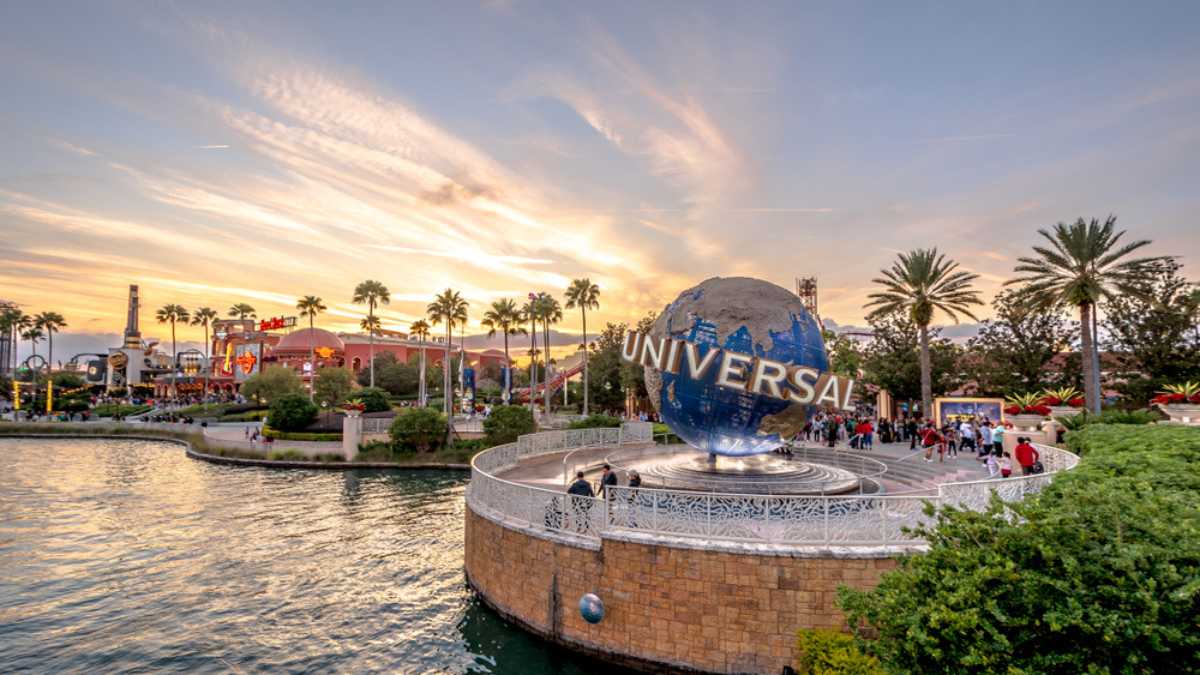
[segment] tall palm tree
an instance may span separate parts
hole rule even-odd
[[[890,269],[881,270],[882,277],[872,280],[885,290],[868,295],[871,300],[865,307],[874,307],[869,319],[904,311],[919,329],[922,408],[922,415],[928,419],[932,409],[932,392],[929,341],[929,326],[935,312],[940,310],[957,323],[960,314],[975,319],[968,306],[984,304],[977,291],[970,287],[979,275],[965,271],[957,271],[958,263],[948,259],[935,248],[931,249],[920,249],[898,254],[898,259]]]
[[[538,332],[537,325],[539,314],[537,296],[530,292],[528,301],[520,307],[521,323],[528,321],[530,325],[529,333],[531,340],[530,356],[529,399],[531,414],[536,412],[535,394],[537,386],[537,352],[536,345]]]
[[[1119,244],[1126,231],[1115,230],[1116,218],[1110,215],[1102,225],[1096,218],[1088,222],[1081,218],[1071,224],[1059,223],[1049,230],[1042,228],[1039,233],[1051,246],[1034,246],[1037,257],[1020,257],[1014,271],[1026,274],[1005,283],[1023,285],[1031,300],[1043,309],[1065,306],[1075,306],[1079,312],[1085,379],[1085,400],[1088,409],[1095,413],[1100,411],[1100,372],[1093,328],[1095,307],[1100,299],[1122,294],[1144,297],[1157,267],[1171,257],[1161,256],[1127,259],[1131,253],[1151,243],[1148,239]]]
[[[419,384],[418,397],[419,407],[425,407],[427,400],[426,365],[425,343],[430,336],[430,326],[425,320],[420,319],[410,323],[410,335],[418,340],[419,344]]]
[[[443,364],[443,386],[444,410],[448,418],[452,415],[452,391],[450,377],[452,336],[453,326],[460,316],[465,320],[466,304],[459,293],[448,288],[435,297],[434,301],[427,306],[427,314],[432,324],[436,325],[444,323],[446,327],[446,343]]]
[[[308,317],[310,326],[309,340],[310,344],[310,353],[309,362],[311,370],[309,374],[310,382],[310,400],[313,395],[312,383],[316,375],[315,352],[315,347],[313,333],[315,317],[327,309],[320,297],[311,295],[307,295],[297,300],[296,307],[300,315]]]
[[[567,301],[565,307],[571,309],[578,307],[581,312],[583,335],[583,414],[587,417],[589,409],[588,343],[586,325],[586,313],[588,309],[598,309],[600,288],[587,278],[574,279],[566,291],[565,297]]]
[[[30,342],[31,346],[31,356],[36,356],[36,346],[37,342],[44,338],[43,330],[33,325],[28,327],[23,329],[20,334],[20,337]]]
[[[390,290],[380,282],[373,280],[367,280],[360,283],[355,287],[352,302],[356,304],[368,304],[368,319],[373,318],[375,309],[378,304],[390,304]],[[369,332],[370,386],[375,387],[374,338],[375,332]]]
[[[460,356],[458,372],[458,383],[464,397],[465,397],[465,385],[464,374],[466,354],[465,345],[465,328],[468,318],[467,312],[469,305],[466,301],[460,298],[454,309],[454,321],[458,325],[460,332]]]
[[[200,307],[192,314],[191,325],[196,326],[203,326],[205,333],[205,358],[204,381],[204,396],[209,395],[209,380],[211,368],[211,343],[209,339],[209,328],[219,315],[216,310],[209,307]]]
[[[20,312],[16,307],[5,302],[0,301],[0,332],[4,336],[6,344],[6,351],[2,353],[3,362],[0,366],[0,372],[8,372],[12,362],[12,354],[15,350],[15,342],[14,338],[15,324],[16,319]]]
[[[360,320],[359,327],[370,335],[374,335],[379,334],[382,328],[380,318],[376,316],[368,316]]]
[[[12,347],[12,370],[15,372],[19,362],[17,356],[19,339],[25,338],[23,332],[33,327],[33,318],[19,309],[13,308],[11,313]]]
[[[523,319],[521,314],[516,305],[514,300],[505,298],[493,302],[490,309],[484,315],[480,325],[488,329],[487,337],[491,338],[499,331],[503,334],[505,361],[505,365],[511,382],[511,362],[509,356],[509,335],[523,334],[527,332],[522,325]],[[502,392],[504,404],[508,404],[510,397],[510,387],[504,387]]]
[[[49,371],[53,368],[53,334],[66,325],[65,319],[60,313],[52,311],[43,311],[33,317],[34,325],[44,331],[46,335],[48,346],[47,367]]]
[[[561,305],[558,300],[546,293],[539,293],[537,301],[538,309],[538,318],[542,321],[544,350],[545,374],[543,385],[543,407],[545,414],[549,414],[551,409],[550,390],[550,339],[549,334],[550,326],[562,320],[563,316]]]
[[[177,360],[176,323],[188,323],[190,316],[188,310],[180,305],[176,304],[167,304],[156,311],[156,318],[159,323],[170,323],[172,338],[172,362],[171,379],[172,397],[177,396],[176,375],[178,365]]]
[[[227,313],[229,317],[236,318],[243,320],[250,318],[256,318],[256,309],[247,303],[238,303],[233,305],[229,308]]]

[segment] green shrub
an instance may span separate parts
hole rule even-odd
[[[437,411],[426,408],[412,408],[401,411],[397,414],[389,430],[394,448],[399,451],[411,451],[426,452],[435,451],[444,446],[448,430],[447,418]]]
[[[656,443],[661,444],[676,444],[683,443],[681,439],[673,433],[667,425],[663,423],[653,423],[653,436]]]
[[[268,454],[268,459],[278,461],[309,461],[309,457],[298,450],[292,449],[275,451]]]
[[[119,416],[124,417],[141,414],[153,410],[152,406],[146,405],[106,404],[96,406],[92,411],[92,414],[97,417],[108,417]]]
[[[1200,429],[1169,425],[1140,426],[1095,424],[1069,434],[1066,442],[1085,457],[1076,469],[1058,475],[1040,494],[1007,506],[996,498],[985,513],[944,509],[937,512],[936,527],[917,530],[930,543],[927,554],[907,557],[872,591],[839,590],[839,603],[861,638],[876,637],[870,648],[889,672],[1197,672],[1200,668],[1200,635],[1195,622],[1200,613],[1200,511],[1195,495],[1200,491]]]
[[[796,671],[801,675],[883,675],[883,671],[877,658],[863,652],[853,637],[837,631],[801,629],[798,634]]]
[[[483,423],[487,443],[491,446],[514,442],[520,435],[533,433],[536,429],[532,412],[527,407],[516,405],[496,406]]]
[[[290,368],[276,365],[268,367],[264,370],[248,378],[241,384],[240,391],[241,395],[250,400],[269,404],[282,397],[289,394],[300,394],[303,389],[303,384],[298,374]]]
[[[1075,431],[1094,424],[1143,425],[1160,421],[1164,418],[1154,411],[1146,410],[1125,410],[1116,408],[1103,410],[1099,416],[1085,410],[1073,416],[1056,417],[1056,421],[1069,431]]]
[[[485,439],[457,439],[451,442],[451,449],[464,451],[473,454],[490,447]]]
[[[390,411],[392,409],[389,398],[389,394],[384,389],[367,387],[355,392],[349,399],[361,403],[365,406],[365,413]]]
[[[603,428],[620,427],[622,422],[621,418],[600,414],[591,414],[585,418],[571,423],[568,428],[574,429],[593,428]]]
[[[338,433],[302,432],[285,432],[272,428],[268,425],[263,428],[263,435],[274,440],[284,440],[314,442],[338,442],[342,440],[342,435]]]
[[[217,419],[220,422],[257,422],[262,420],[262,418],[268,416],[268,409],[264,408],[257,408],[252,410],[231,414],[223,415]]]
[[[268,424],[275,429],[282,431],[295,431],[302,430],[314,421],[318,413],[318,407],[302,394],[285,394],[275,399],[271,404],[268,417]]]

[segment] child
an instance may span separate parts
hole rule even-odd
[[[989,478],[994,478],[999,472],[1000,469],[996,459],[995,455],[989,452],[987,455],[985,460],[988,472]]]
[[[1012,472],[1012,464],[1011,453],[1005,452],[999,462],[1000,471],[1002,478],[1007,478],[1011,476]]]

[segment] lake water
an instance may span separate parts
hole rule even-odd
[[[244,671],[572,673],[613,672],[612,668],[555,648],[509,625],[474,600],[461,572],[465,471],[308,471],[229,467],[188,459],[178,445],[141,441],[0,439],[0,669],[64,672]]]

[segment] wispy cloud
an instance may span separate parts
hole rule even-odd
[[[64,140],[56,138],[50,138],[46,141],[51,145],[59,149],[79,155],[89,157],[98,156],[97,152],[82,146],[74,144]]]
[[[225,144],[212,144],[210,145],[206,145],[198,146],[197,149],[207,150],[224,149],[228,149],[232,146]]]

